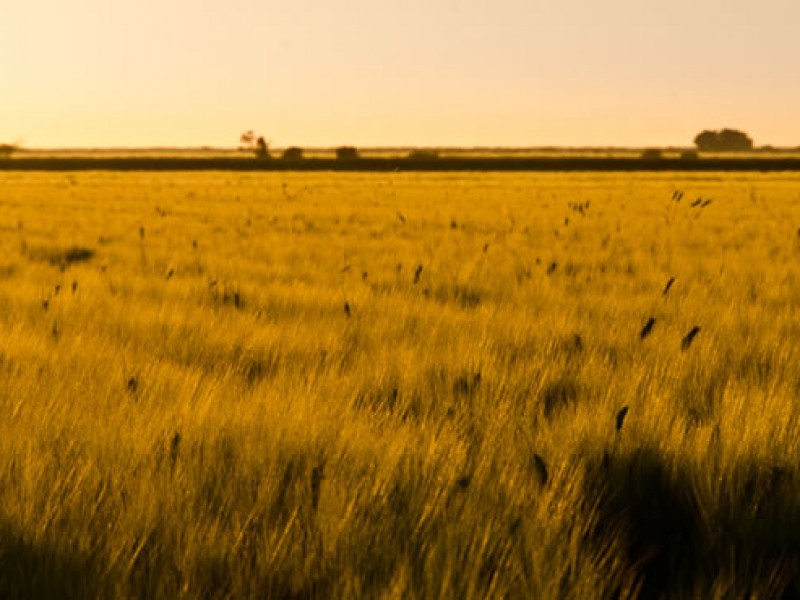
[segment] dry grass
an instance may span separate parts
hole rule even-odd
[[[3,174],[0,181],[0,597],[516,598],[795,597],[800,593],[800,425],[799,272],[800,177],[794,175],[188,174]],[[715,200],[692,207],[692,198]]]

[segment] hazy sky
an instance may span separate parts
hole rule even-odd
[[[700,129],[730,126],[748,131],[758,144],[800,145],[800,0],[92,0],[0,0],[0,142],[21,140],[29,147],[84,146],[235,145],[242,130],[254,129],[276,145],[688,145]]]

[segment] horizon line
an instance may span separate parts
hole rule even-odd
[[[654,144],[630,146],[616,145],[536,145],[527,146],[507,145],[476,145],[472,146],[456,145],[363,145],[349,144],[311,145],[281,144],[267,147],[278,149],[284,149],[292,147],[300,147],[305,150],[314,151],[334,150],[344,147],[354,147],[361,150],[372,151],[407,150],[420,149],[470,151],[551,151],[563,150],[584,151],[623,151],[627,150],[634,151],[647,149],[672,150],[679,151],[693,149],[697,149],[696,145],[662,145]],[[48,146],[30,147],[12,143],[16,151],[25,152],[49,152],[53,151],[66,152],[89,151],[208,151],[251,152],[251,148],[240,146],[207,145],[191,146],[176,145],[130,146]],[[767,150],[784,151],[800,150],[800,146],[763,144],[753,147],[751,151]]]

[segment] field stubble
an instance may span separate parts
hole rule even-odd
[[[459,597],[797,597],[800,593],[800,487],[798,432],[800,277],[800,177],[793,175],[575,174],[114,174],[4,173],[0,183],[0,596],[13,597]]]

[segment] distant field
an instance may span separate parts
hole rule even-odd
[[[1,173],[0,185],[0,597],[175,598],[515,598],[796,597],[800,596],[800,219],[800,174],[150,173]]]
[[[16,157],[53,158],[115,158],[138,157],[165,158],[248,158],[253,156],[253,151],[238,149],[208,148],[157,148],[153,149],[99,149],[25,150],[18,153]],[[567,158],[639,158],[646,148],[456,148],[444,147],[442,148],[425,148],[426,151],[434,151],[442,157],[494,157]],[[751,152],[704,152],[699,155],[704,158],[731,158],[746,159],[783,158],[800,158],[800,148],[788,149],[758,149]],[[399,148],[359,148],[360,155],[364,157],[383,158],[406,157],[414,148],[397,147]],[[310,158],[335,158],[335,148],[306,148],[303,153]],[[682,152],[691,148],[668,148],[662,150],[664,158],[679,158]],[[277,147],[270,150],[274,156],[279,157],[286,148]]]

